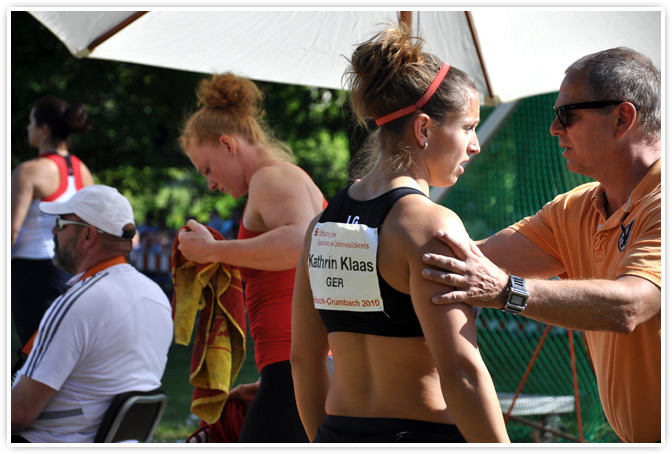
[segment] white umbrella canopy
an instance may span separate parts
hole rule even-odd
[[[57,36],[74,56],[122,61],[206,73],[231,72],[257,80],[342,89],[342,78],[349,57],[357,44],[369,38],[386,24],[407,20],[427,44],[427,50],[468,73],[475,81],[485,101],[504,102],[558,90],[566,67],[581,56],[611,47],[626,46],[645,53],[660,69],[663,14],[662,9],[620,10],[563,10],[490,7],[468,11],[446,10],[423,10],[410,12],[361,10],[346,11],[334,9],[313,10],[263,9],[236,10],[208,9],[167,9],[144,12],[91,10],[83,11],[29,11]]]

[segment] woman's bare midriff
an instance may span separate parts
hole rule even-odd
[[[453,424],[453,419],[446,406],[441,390],[439,376],[424,337],[405,338],[387,337],[345,332],[334,332],[329,334],[329,344],[335,359],[333,377],[326,400],[326,412],[330,415],[358,417],[393,418],[409,419],[449,424]]]

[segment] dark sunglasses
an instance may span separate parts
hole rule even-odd
[[[553,107],[553,109],[560,123],[564,128],[569,127],[571,123],[569,111],[583,109],[598,109],[613,105],[621,104],[626,101],[612,100],[606,100],[604,101],[595,101],[576,103],[569,104]]]
[[[58,231],[62,230],[65,226],[70,225],[77,225],[85,227],[89,227],[92,225],[81,222],[63,219],[62,217],[58,216],[56,219],[56,230]],[[99,233],[103,233],[101,230],[96,228],[96,229]]]

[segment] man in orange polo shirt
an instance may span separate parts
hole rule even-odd
[[[645,55],[626,48],[616,48],[585,56],[570,66],[561,85],[550,130],[559,140],[569,170],[598,180],[557,196],[537,213],[476,244],[461,245],[444,232],[437,234],[456,252],[453,258],[430,254],[425,257],[425,263],[444,269],[429,268],[422,271],[425,278],[453,286],[453,291],[435,297],[435,303],[464,302],[483,307],[497,308],[542,322],[585,331],[602,404],[608,421],[620,439],[626,442],[653,443],[661,441],[661,155],[660,72]],[[558,275],[562,280],[547,280]]]

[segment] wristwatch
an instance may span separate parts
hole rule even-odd
[[[510,274],[509,279],[510,285],[508,289],[506,302],[501,311],[516,315],[520,314],[525,310],[529,296],[528,291],[527,293],[524,279]]]

